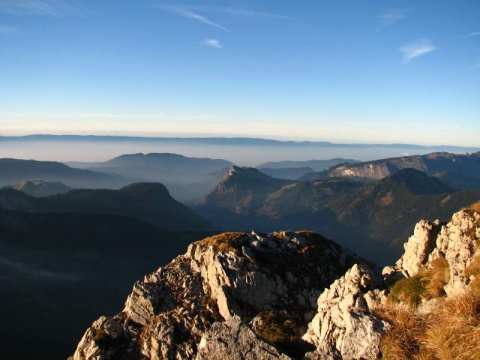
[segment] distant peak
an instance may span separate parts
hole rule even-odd
[[[405,184],[408,188],[413,194],[433,194],[448,193],[452,191],[452,189],[438,178],[430,176],[423,172],[412,168],[406,168],[401,170],[389,177],[384,180],[389,181],[393,181],[393,182]]]
[[[236,175],[239,175],[243,177],[252,178],[270,179],[271,177],[263,173],[257,169],[256,168],[246,167],[239,167],[235,165],[231,165],[227,173],[226,178],[229,178]]]

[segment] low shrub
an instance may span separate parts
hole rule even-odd
[[[257,314],[262,320],[261,325],[256,329],[258,336],[275,346],[284,353],[294,358],[303,358],[304,354],[315,349],[313,345],[296,336],[295,335],[292,329],[285,325],[286,319],[279,313],[272,311],[267,311]]]
[[[425,282],[420,274],[414,276],[397,281],[391,289],[388,299],[389,302],[398,303],[403,303],[413,308],[417,308],[425,294],[426,290]]]

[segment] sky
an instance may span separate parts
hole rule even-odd
[[[425,145],[480,146],[480,0],[441,1],[435,0],[396,1],[384,0],[226,0],[222,1],[88,0],[0,0],[0,135],[51,134],[95,134],[149,136],[241,136],[277,139],[367,143],[411,143]]]

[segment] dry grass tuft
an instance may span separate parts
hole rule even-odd
[[[466,268],[465,272],[465,276],[468,278],[473,277],[473,278],[469,283],[469,289],[471,293],[478,294],[480,297],[480,252],[477,252],[475,257],[473,259],[469,266]]]
[[[464,209],[464,210],[474,212],[480,213],[480,202],[476,202],[478,203],[475,203],[471,205]]]
[[[421,315],[411,309],[404,306],[391,304],[376,310],[375,315],[389,322],[394,327],[383,337],[381,345],[381,350],[384,358],[391,360],[401,360],[414,358],[421,351],[421,344],[420,340],[421,336],[426,330],[426,320],[424,315]]]
[[[447,360],[454,359],[465,360],[480,359],[480,293],[468,289],[465,293],[446,299],[442,297],[429,315],[419,313],[412,308],[404,306],[391,304],[376,310],[375,315],[388,321],[393,327],[384,337],[381,344],[382,354],[385,359]]]
[[[468,290],[466,293],[455,296],[440,303],[429,316],[429,327],[421,339],[426,349],[438,359],[480,359],[480,296]]]
[[[242,244],[246,241],[248,241],[248,238],[246,234],[242,232],[227,232],[221,234],[215,235],[196,242],[195,244],[203,246],[214,246],[217,251],[229,251],[234,252],[238,254],[240,253]]]
[[[444,258],[440,258],[431,262],[430,267],[422,273],[422,277],[425,283],[425,298],[428,299],[437,298],[446,295],[444,288],[448,282],[450,278],[450,271],[448,261]]]

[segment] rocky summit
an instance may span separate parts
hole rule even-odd
[[[275,232],[270,234],[244,233],[223,233],[191,244],[186,253],[135,284],[122,312],[110,318],[102,317],[95,321],[80,341],[72,359],[348,359],[407,358],[397,352],[393,355],[385,340],[401,326],[391,317],[392,312],[408,310],[408,314],[434,314],[437,305],[450,301],[449,297],[470,291],[478,274],[471,267],[479,259],[480,214],[478,207],[460,211],[447,223],[420,221],[405,246],[405,253],[394,266],[386,267],[383,271],[330,240],[311,232]],[[421,292],[414,306],[408,307],[408,293],[399,293],[397,284],[423,276],[423,290],[430,289],[432,271],[441,259],[443,272],[448,274],[437,295],[428,296]],[[430,359],[441,359],[445,357],[431,355]],[[422,349],[420,339],[415,349]],[[403,342],[409,341],[394,335]]]

